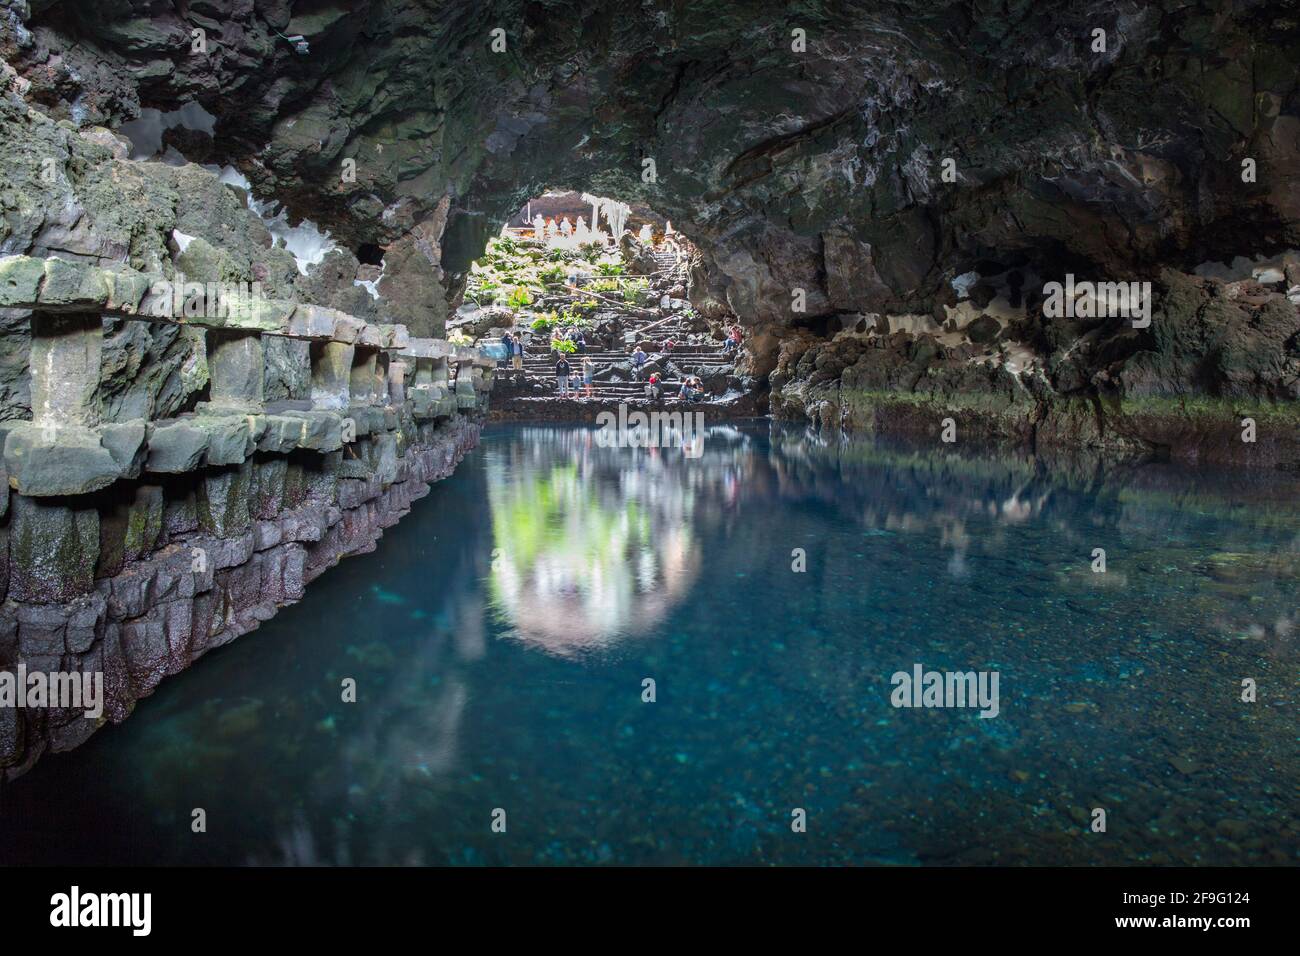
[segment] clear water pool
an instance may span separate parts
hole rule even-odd
[[[870,444],[828,444],[765,426],[710,429],[699,459],[673,449],[602,449],[586,429],[491,425],[478,449],[369,554],[336,567],[269,623],[167,682],[129,718],[70,754],[48,756],[7,790],[0,814],[0,862],[472,864],[1294,864],[1300,856],[1297,633],[1300,618],[1300,485],[1294,476],[1106,466],[1082,457],[1052,461]],[[920,663],[926,670],[998,672],[1000,713],[986,720],[971,708],[900,709],[891,705],[891,675]],[[191,832],[193,809],[206,810],[207,833]],[[357,703],[341,701],[344,678],[357,681]],[[1243,679],[1256,681],[1257,702],[1241,701]],[[1106,572],[1093,572],[1094,548],[1106,550]],[[1092,832],[1095,809],[1106,810],[1106,832]],[[806,833],[792,830],[795,809],[805,811]]]

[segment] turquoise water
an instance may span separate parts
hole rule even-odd
[[[301,603],[165,684],[129,718],[70,754],[49,756],[7,790],[0,818],[0,861],[85,863],[740,864],[1295,864],[1300,856],[1297,631],[1300,626],[1300,509],[1296,476],[1099,465],[1086,458],[1047,460],[867,444],[834,445],[768,427],[710,429],[699,459],[676,450],[604,449],[583,429],[490,426],[478,450],[383,538],[376,553],[349,560],[317,580]],[[999,715],[985,720],[972,708],[893,708],[891,674],[923,669],[998,672]],[[191,832],[193,808],[206,810],[207,833]],[[1242,702],[1242,679],[1256,681],[1257,701]],[[344,679],[356,680],[357,702],[342,702]],[[1094,548],[1106,550],[1106,572],[1092,571]],[[1106,810],[1106,832],[1091,832],[1095,809]],[[806,833],[792,830],[795,809],[804,810]],[[504,810],[505,832],[493,832],[494,810]]]

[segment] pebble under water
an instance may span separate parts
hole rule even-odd
[[[371,554],[347,560],[312,585],[303,601],[164,684],[123,725],[105,728],[75,752],[49,756],[2,793],[0,863],[449,864],[1294,864],[1300,856],[1297,643],[1300,639],[1300,485],[1295,475],[1106,465],[1081,455],[1047,460],[870,443],[830,443],[770,426],[711,428],[698,460],[673,449],[601,448],[586,428],[492,426],[453,477],[437,485]],[[999,672],[999,714],[983,720],[975,709],[907,709],[891,706],[892,674],[924,670]],[[207,833],[192,833],[193,809],[206,810]],[[342,702],[344,679],[356,679],[357,703]],[[792,830],[795,808],[806,811],[806,833]],[[1257,685],[1257,701],[1242,701],[1244,679]],[[1105,810],[1106,832],[1093,832],[1094,810]],[[1096,548],[1105,549],[1106,572],[1093,571]],[[496,809],[505,810],[505,833],[492,830]]]

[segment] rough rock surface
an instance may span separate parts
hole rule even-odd
[[[826,342],[846,326],[920,315],[944,324],[947,310],[987,300],[978,286],[964,299],[953,283],[961,275],[1019,274],[1025,292],[1068,271],[1095,279],[1173,282],[1165,272],[1300,247],[1300,20],[1278,5],[1094,0],[998,4],[816,1],[785,10],[757,0],[671,4],[650,0],[493,1],[479,4],[369,0],[296,9],[285,1],[164,7],[146,0],[41,2],[2,0],[6,136],[59,160],[55,184],[39,184],[25,145],[6,159],[0,250],[54,249],[108,259],[162,257],[172,229],[210,240],[194,256],[204,271],[243,275],[259,261],[271,284],[302,281],[261,236],[234,223],[236,208],[180,165],[127,163],[111,132],[153,108],[167,116],[196,103],[213,116],[213,134],[172,124],[160,142],[192,160],[233,164],[258,194],[328,227],[347,250],[332,287],[355,298],[351,262],[384,254],[377,307],[419,334],[437,334],[487,236],[529,197],[561,185],[615,196],[666,215],[699,246],[689,294],[701,316],[746,325],[745,372],[762,379],[775,372],[773,406],[826,421],[823,392],[839,359],[823,360],[814,383],[779,359],[811,335]],[[1212,337],[1184,338],[1174,329],[1139,338],[1105,328],[1087,365],[1034,314],[1020,331],[975,314],[968,342],[1027,348],[1052,403],[1126,401],[1195,397],[1208,403],[1180,437],[1125,415],[1105,418],[1095,431],[1157,446],[1223,427],[1213,402],[1250,402],[1273,429],[1296,418],[1285,366],[1297,356],[1294,333],[1273,344],[1266,368],[1156,386],[1158,377],[1217,362]],[[1041,400],[1020,366],[1003,374],[975,367],[943,373],[929,392],[971,392],[971,409],[1004,392],[1022,431],[1035,433]],[[898,383],[928,360],[899,343],[842,384],[850,394],[882,377]],[[838,402],[845,425],[881,417],[887,407],[861,397]],[[0,354],[0,404],[14,408],[23,398]],[[1052,433],[1089,441],[1081,412]],[[173,342],[158,359],[158,374],[177,365],[185,343]],[[303,56],[276,34],[306,36],[311,51]],[[493,51],[491,28],[505,29],[506,51]],[[194,28],[205,30],[206,49],[193,50]],[[1128,355],[1121,375],[1109,353]]]
[[[360,457],[349,470],[341,453],[258,459],[240,467],[178,477],[170,483],[118,486],[78,510],[16,495],[9,529],[15,561],[4,564],[0,592],[21,600],[0,605],[0,668],[13,669],[21,660],[29,670],[104,674],[104,714],[97,720],[59,709],[2,709],[9,716],[0,722],[0,782],[25,772],[46,750],[61,751],[79,745],[104,723],[124,721],[138,700],[151,694],[163,678],[185,669],[205,653],[255,629],[283,606],[301,599],[305,586],[344,557],[372,551],[384,529],[394,524],[477,444],[480,425],[473,419],[457,417],[440,425],[420,425],[398,456],[395,438],[360,444]]]

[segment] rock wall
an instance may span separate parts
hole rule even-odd
[[[27,324],[28,363],[24,380],[32,417],[0,423],[0,682],[17,674],[18,695],[27,696],[26,674],[89,675],[103,684],[104,709],[87,718],[83,709],[40,699],[31,707],[0,699],[0,769],[6,777],[26,770],[45,749],[74,747],[105,720],[122,720],[137,699],[208,650],[252,629],[279,606],[299,598],[306,583],[342,557],[363,551],[475,443],[493,380],[493,361],[474,349],[453,347],[443,340],[411,337],[403,325],[378,326],[338,310],[211,285],[182,283],[118,263],[106,268],[73,259],[0,256],[0,306]],[[124,422],[106,414],[106,384],[118,370],[103,361],[107,343],[119,324],[180,330],[193,338],[207,366],[206,400],[180,414],[162,415],[152,403]]]
[[[380,319],[404,322],[418,335],[436,335],[486,237],[531,197],[552,186],[597,192],[656,209],[699,247],[690,293],[698,312],[718,321],[734,314],[747,329],[744,373],[772,380],[774,408],[852,426],[896,415],[872,396],[877,359],[892,355],[889,378],[907,379],[919,353],[936,349],[920,326],[842,382],[843,398],[825,397],[827,368],[852,365],[832,337],[860,321],[897,329],[899,317],[927,317],[939,328],[966,305],[961,277],[1019,273],[1024,295],[1069,272],[1094,280],[1161,282],[1166,269],[1192,276],[1203,263],[1272,256],[1300,245],[1300,20],[1273,4],[1094,0],[978,5],[957,1],[820,0],[782,9],[757,0],[670,3],[657,0],[496,0],[475,4],[373,0],[303,7],[278,0],[168,8],[143,0],[0,1],[0,47],[11,92],[61,125],[49,133],[72,158],[68,178],[87,184],[67,141],[93,139],[111,150],[115,131],[161,110],[160,147],[203,162],[232,164],[257,193],[330,228],[341,245],[329,281],[340,294],[356,295],[355,280],[378,282]],[[1297,401],[1294,334],[1277,344],[1259,386],[1226,391],[1198,378],[1140,384],[1114,376],[1109,358],[1079,369],[1071,330],[1046,319],[1030,300],[1023,327],[996,332],[1012,357],[968,355],[963,371],[942,371],[940,386],[986,405],[989,389],[1017,394],[1030,364],[1057,404],[1222,403],[1234,414],[1251,402],[1256,420],[1290,421]],[[125,171],[77,194],[93,213],[96,191],[130,191],[140,202],[121,212],[116,247],[144,255],[175,217],[203,218],[184,171]],[[1129,413],[1102,419],[1102,440],[1065,420],[1047,429],[1064,440],[1140,443],[1191,456],[1218,447],[1222,420],[1132,428]],[[1182,326],[1136,338],[1104,328],[1091,351],[1147,354],[1127,367],[1164,362]],[[168,404],[185,391],[170,370],[184,344],[170,343],[152,363]],[[827,355],[815,377],[789,366],[811,340]],[[1197,363],[1216,363],[1214,336],[1176,345]],[[268,260],[268,280],[302,284],[281,259]],[[48,234],[76,245],[75,221],[56,221]],[[1037,400],[1016,428],[1040,434]],[[200,105],[212,131],[181,120]],[[21,390],[0,388],[0,402],[21,405]],[[937,342],[951,363],[960,343]],[[969,341],[990,334],[991,314]]]
[[[46,750],[76,746],[106,720],[119,721],[162,680],[299,598],[306,584],[342,557],[364,551],[474,445],[487,403],[495,364],[474,349],[455,347],[392,320],[394,311],[412,314],[426,330],[436,325],[401,297],[421,295],[413,283],[397,283],[400,295],[381,292],[394,273],[369,275],[358,259],[303,223],[290,227],[229,168],[188,163],[175,144],[198,156],[212,151],[182,126],[164,159],[131,159],[139,144],[106,129],[53,118],[31,86],[7,65],[0,73],[0,126],[9,145],[0,159],[0,695],[16,674],[98,675],[103,682],[103,714],[88,720],[81,709],[0,700],[0,780],[22,773]],[[14,41],[27,9],[2,8],[6,42]]]
[[[258,456],[236,467],[204,469],[163,482],[132,481],[75,504],[14,496],[6,534],[11,557],[0,581],[11,597],[0,608],[0,670],[103,675],[103,715],[95,720],[72,708],[0,709],[0,777],[13,777],[27,771],[43,752],[75,748],[105,723],[125,720],[138,700],[150,694],[163,678],[189,667],[203,654],[257,628],[283,606],[299,600],[308,584],[343,558],[373,550],[383,530],[399,521],[436,480],[446,477],[477,440],[480,426],[473,418],[456,415],[440,423],[413,425],[399,457],[387,462],[381,441],[365,439],[333,453]],[[49,603],[41,598],[62,597],[74,589],[83,592],[69,600]]]
[[[987,282],[939,321],[927,315],[849,315],[841,329],[826,337],[808,333],[783,340],[772,383],[772,412],[779,418],[811,420],[824,427],[940,441],[946,421],[955,425],[955,441],[991,442],[1036,447],[1083,446],[1121,455],[1300,469],[1300,296],[1284,294],[1284,273],[1300,277],[1300,254],[1287,254],[1236,279],[1163,271],[1152,285],[1152,308],[1146,320],[1109,316],[1078,318],[1044,316],[1043,297]]]

